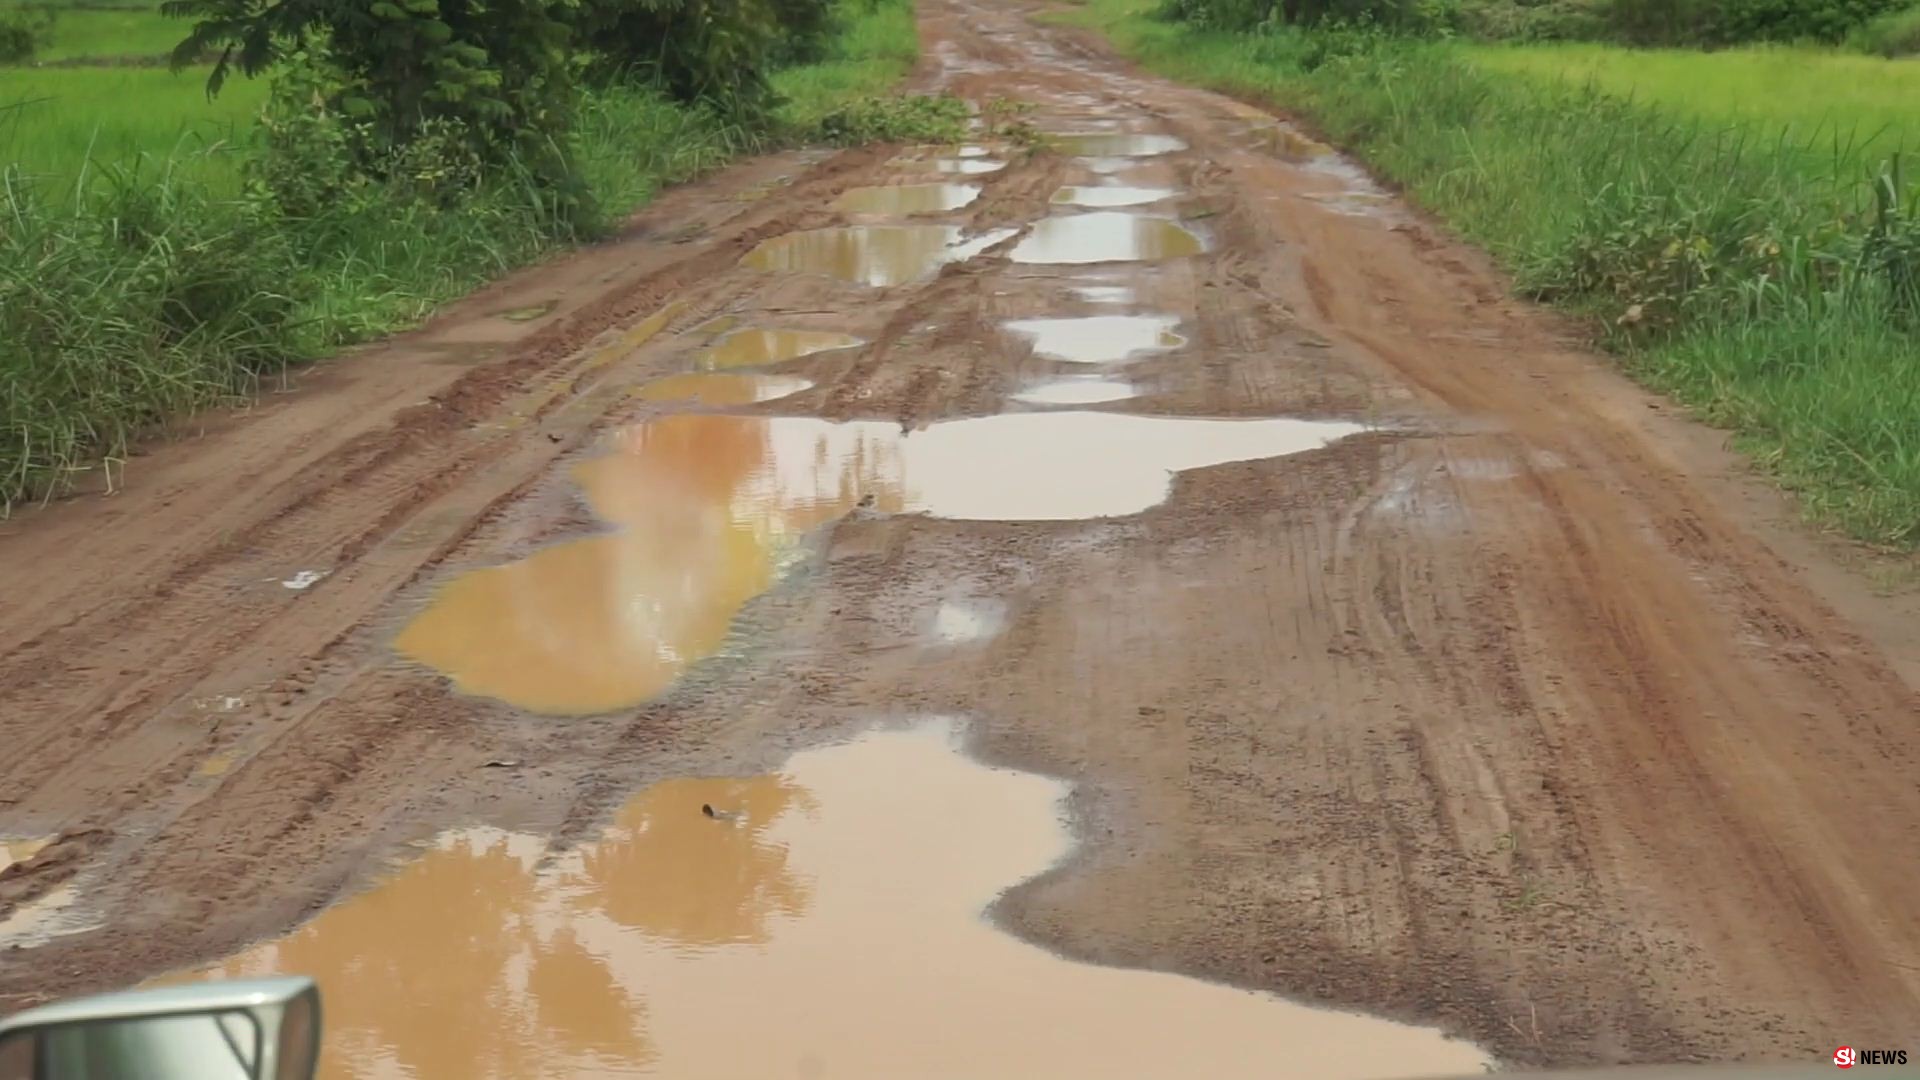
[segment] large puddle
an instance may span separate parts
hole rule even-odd
[[[812,387],[808,379],[788,375],[719,372],[695,372],[667,376],[647,383],[634,392],[637,399],[653,402],[685,402],[711,407],[719,407],[754,404],[786,397]]]
[[[1150,133],[1083,132],[1079,133],[1056,133],[1049,136],[1064,153],[1080,157],[1103,158],[1156,156],[1186,149],[1186,144],[1176,137]]]
[[[555,853],[538,836],[481,829],[456,832],[372,890],[327,911],[285,938],[255,947],[207,973],[231,978],[293,972],[317,977],[325,998],[327,1037],[320,1073],[328,1080],[501,1080],[617,1076],[726,1080],[785,1077],[879,1080],[1002,1077],[1185,1077],[1338,1080],[1482,1072],[1489,1060],[1472,1046],[1420,1029],[1171,975],[1075,964],[992,928],[981,913],[1002,890],[1058,862],[1072,842],[1059,814],[1065,786],[1036,775],[986,768],[957,752],[948,725],[934,724],[795,755],[781,773],[742,780],[668,780],[632,799],[594,843]]]
[[[959,227],[938,225],[875,225],[817,229],[786,234],[762,242],[742,259],[745,264],[761,270],[816,273],[874,286],[891,286],[917,280],[946,263],[968,259],[1005,238],[1009,234],[996,232],[964,240]]]
[[[446,585],[396,639],[397,650],[446,674],[460,690],[553,715],[585,715],[638,704],[663,691],[691,663],[720,649],[741,606],[772,584],[806,532],[869,499],[877,510],[979,520],[1064,520],[1135,514],[1165,500],[1175,471],[1311,450],[1363,429],[1357,424],[1325,421],[1192,419],[1062,411],[1013,414],[944,422],[908,434],[895,423],[691,414],[665,416],[625,430],[607,454],[584,462],[572,472],[596,514],[617,531],[549,546],[518,562],[469,572]]]
[[[1171,219],[1120,212],[1105,211],[1044,218],[1015,247],[1011,256],[1014,262],[1034,264],[1075,264],[1172,258],[1196,255],[1206,250],[1201,238]]]
[[[1171,188],[1119,185],[1106,186],[1066,186],[1056,190],[1050,200],[1055,204],[1088,207],[1120,207],[1149,204],[1167,199],[1178,193]]]
[[[791,360],[815,353],[861,345],[864,341],[850,335],[832,332],[774,328],[744,328],[727,333],[698,356],[694,366],[707,370],[762,366]]]
[[[974,201],[980,193],[979,187],[965,184],[925,183],[850,188],[837,199],[835,205],[838,209],[851,213],[882,215],[903,215],[946,212],[962,208]]]
[[[1174,330],[1179,320],[1171,315],[1117,315],[1011,320],[1004,324],[1008,330],[1032,340],[1036,354],[1054,359],[1079,363],[1113,363],[1127,360],[1143,352],[1162,351],[1182,346],[1186,340]]]

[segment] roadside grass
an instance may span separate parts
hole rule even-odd
[[[161,15],[157,3],[147,8],[115,8],[111,9],[53,6],[55,14],[50,43],[35,55],[34,62],[56,62],[80,59],[151,59],[166,57],[190,29],[188,23]]]
[[[27,177],[68,189],[90,166],[188,174],[230,196],[238,190],[239,164],[267,87],[257,80],[234,80],[217,99],[207,101],[203,70],[171,72],[164,67],[0,68],[0,155]]]
[[[1524,293],[1584,314],[1630,373],[1736,433],[1739,445],[1801,497],[1811,517],[1876,546],[1907,551],[1920,546],[1920,338],[1915,332],[1914,253],[1920,252],[1920,194],[1907,190],[1886,215],[1877,215],[1869,174],[1888,135],[1920,130],[1920,98],[1902,114],[1891,88],[1853,129],[1829,121],[1806,89],[1762,93],[1757,83],[1724,96],[1744,98],[1740,114],[1707,112],[1663,101],[1658,82],[1632,99],[1591,81],[1488,70],[1484,50],[1350,33],[1227,34],[1154,20],[1150,0],[1093,0],[1068,17],[1099,29],[1149,69],[1195,84],[1268,100],[1311,123],[1504,262]],[[1895,62],[1858,58],[1900,85],[1911,76]],[[1872,95],[1865,82],[1836,92]],[[1715,57],[1693,54],[1712,73]]]
[[[246,144],[264,86],[237,80],[210,106],[193,72],[174,79],[163,69],[0,69],[0,84],[16,106],[0,114],[0,143],[10,164],[0,186],[0,509],[58,492],[79,474],[120,463],[131,440],[169,417],[242,398],[285,367],[418,322],[439,304],[578,238],[526,183],[498,175],[451,208],[371,192],[307,218],[290,218],[240,191],[240,156],[208,147]],[[715,167],[743,152],[804,136],[841,106],[882,96],[918,53],[909,0],[852,1],[839,45],[829,60],[776,73],[775,84],[790,99],[771,128],[749,129],[633,86],[597,91],[586,99],[572,136],[577,162],[608,226],[662,187]]]
[[[1746,122],[1789,143],[1869,169],[1894,152],[1920,147],[1920,66],[1841,51],[1780,46],[1731,49],[1707,53],[1678,49],[1629,49],[1615,46],[1569,43],[1521,46],[1486,45],[1463,48],[1463,55],[1485,70],[1594,88],[1605,93],[1710,121]]]

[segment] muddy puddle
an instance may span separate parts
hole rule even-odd
[[[987,157],[955,157],[913,158],[895,158],[890,164],[909,172],[923,174],[929,173],[968,176],[977,176],[995,173],[1006,167],[1006,161]]]
[[[1051,197],[1051,202],[1058,205],[1069,205],[1094,208],[1145,205],[1165,200],[1178,193],[1174,188],[1122,185],[1098,186],[1083,186],[1071,185],[1058,188]]]
[[[1156,156],[1186,149],[1187,143],[1175,137],[1161,134],[1112,132],[1079,132],[1075,133],[1052,133],[1048,136],[1062,152],[1076,157],[1099,158],[1119,158]]]
[[[323,988],[327,1035],[320,1068],[325,1080],[535,1080],[595,1076],[873,1080],[1000,1077],[1378,1078],[1480,1072],[1488,1061],[1476,1048],[1429,1031],[1173,975],[1075,964],[995,929],[983,914],[1001,891],[1054,865],[1072,846],[1060,813],[1066,786],[1045,777],[981,766],[958,751],[951,724],[934,722],[795,755],[780,773],[743,779],[669,780],[640,793],[588,844],[559,852],[536,836],[481,828],[451,833],[388,879],[281,939],[257,946],[203,974],[222,978],[307,973]]]
[[[861,339],[843,333],[777,328],[744,328],[727,333],[698,355],[694,366],[707,371],[761,366],[784,362],[820,352],[856,346],[864,343]]]
[[[1143,353],[1173,349],[1185,344],[1185,338],[1175,331],[1179,318],[1169,315],[1114,315],[1011,320],[1003,324],[1008,331],[1032,340],[1035,354],[1048,358],[1077,363],[1116,363],[1135,358]]]
[[[78,904],[81,894],[79,881],[68,880],[16,908],[0,920],[0,951],[36,946],[61,935],[93,929],[99,922],[81,910]],[[15,864],[26,862],[53,843],[53,836],[35,837],[0,837],[0,873]]]
[[[794,376],[752,373],[716,372],[680,373],[651,381],[636,390],[636,399],[653,402],[683,402],[712,407],[745,405],[780,399],[810,388],[814,384],[809,380]]]
[[[1014,248],[1011,255],[1013,262],[1031,264],[1073,264],[1177,258],[1199,254],[1206,249],[1200,237],[1173,220],[1137,214],[1105,211],[1044,218]]]
[[[1073,294],[1080,299],[1088,303],[1099,304],[1121,304],[1133,302],[1136,294],[1133,288],[1123,285],[1094,284],[1071,287]]]
[[[669,687],[689,665],[725,646],[734,616],[799,556],[805,533],[867,502],[877,510],[976,520],[1069,520],[1134,514],[1164,501],[1178,471],[1313,450],[1363,428],[1345,422],[1168,418],[1059,410],[947,421],[908,433],[892,422],[834,422],[811,418],[676,414],[640,423],[618,434],[608,452],[577,465],[571,475],[610,532],[552,545],[516,562],[469,572],[444,585],[394,641],[399,653],[445,674],[459,690],[549,715],[588,715],[639,704]]]
[[[1122,400],[1137,396],[1139,391],[1132,382],[1091,377],[1073,378],[1069,377],[1037,383],[1012,395],[1013,399],[1024,403],[1056,405],[1095,404]]]
[[[947,212],[966,207],[980,195],[980,188],[976,185],[944,183],[916,183],[910,184],[858,187],[847,190],[834,202],[836,208],[849,213],[881,215],[904,215]]]
[[[968,259],[1007,237],[999,231],[965,240],[959,227],[936,225],[874,225],[818,229],[787,234],[764,241],[744,257],[744,264],[762,270],[822,274],[848,281],[882,287],[915,281],[947,263]]]
[[[12,838],[0,837],[0,873],[13,864],[26,862],[51,842],[51,837],[29,838]]]

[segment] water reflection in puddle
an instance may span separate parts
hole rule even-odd
[[[1088,285],[1072,287],[1073,293],[1085,302],[1099,304],[1114,304],[1129,303],[1135,298],[1135,292],[1131,287],[1120,285]]]
[[[572,472],[596,514],[619,530],[554,545],[512,564],[472,571],[444,586],[395,641],[398,651],[447,675],[458,689],[552,715],[585,715],[638,704],[663,691],[691,663],[720,649],[741,606],[773,584],[808,530],[851,511],[867,495],[877,510],[980,520],[1063,520],[1134,514],[1164,501],[1176,471],[1311,450],[1363,429],[1345,422],[1170,418],[1064,411],[1013,414],[944,422],[906,434],[896,423],[688,414],[653,419],[623,431],[608,454],[582,463]]]
[[[786,397],[812,387],[811,381],[800,377],[774,374],[697,372],[673,375],[652,381],[639,388],[634,395],[638,399],[653,402],[690,402],[712,407],[754,404]]]
[[[80,911],[76,905],[80,895],[78,884],[70,879],[54,887],[35,899],[22,904],[0,920],[0,950],[33,947],[60,936],[96,928],[99,922]],[[53,836],[35,837],[0,837],[0,872],[15,864],[27,862],[55,841]]]
[[[1177,976],[1072,963],[993,928],[981,913],[1002,890],[1057,863],[1072,847],[1060,814],[1065,785],[1031,774],[986,768],[957,752],[949,724],[935,723],[795,755],[781,773],[742,780],[671,780],[649,789],[622,808],[598,840],[561,853],[533,835],[478,829],[454,833],[376,888],[204,974],[234,978],[298,972],[318,978],[327,1008],[326,1080],[509,1080],[634,1075],[710,1080],[790,1076],[874,1080],[1006,1077],[1195,1076],[1335,1080],[1480,1072],[1488,1060],[1474,1048],[1433,1032]],[[706,818],[703,802],[730,818]]]
[[[934,640],[945,645],[974,644],[997,635],[1004,624],[1006,615],[1005,604],[999,601],[976,600],[966,602],[946,601],[939,606],[932,618],[931,635]]]
[[[1205,251],[1201,238],[1170,219],[1118,212],[1097,212],[1046,218],[1036,223],[1032,231],[1016,245],[1011,256],[1014,262],[1033,264],[1072,264],[1185,257]]]
[[[1058,379],[1040,383],[1012,395],[1013,399],[1024,403],[1061,405],[1094,404],[1122,400],[1136,396],[1138,392],[1134,384],[1124,381],[1082,377]]]
[[[965,207],[979,197],[979,186],[965,184],[925,183],[850,188],[836,200],[835,207],[846,212],[882,215],[901,215],[946,212]]]
[[[1033,340],[1035,353],[1049,358],[1078,363],[1111,363],[1123,361],[1141,352],[1169,350],[1184,344],[1186,340],[1174,330],[1179,320],[1171,315],[1120,315],[1012,320],[1004,324],[1006,329]]]
[[[981,157],[954,157],[950,158],[897,158],[890,164],[908,171],[919,173],[941,173],[968,176],[987,175],[1003,169],[1007,163],[1003,160]]]
[[[946,263],[968,259],[1010,235],[996,231],[964,241],[959,227],[938,225],[878,225],[820,229],[786,234],[762,242],[742,259],[744,264],[761,270],[817,273],[875,286],[891,286],[916,280]]]
[[[728,333],[699,355],[695,362],[696,367],[708,371],[744,367],[753,367],[783,362],[819,352],[862,345],[861,339],[843,333],[789,329],[747,328]]]
[[[1156,156],[1186,149],[1187,144],[1175,137],[1161,134],[1108,132],[1084,132],[1080,133],[1055,133],[1050,135],[1063,152],[1074,156],[1102,158]]]
[[[1173,188],[1113,185],[1109,186],[1066,186],[1057,190],[1050,199],[1054,204],[1090,207],[1119,207],[1150,204],[1178,194]]]
[[[10,838],[0,837],[0,872],[16,863],[26,862],[51,842],[52,837],[28,838]]]

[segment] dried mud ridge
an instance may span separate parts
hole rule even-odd
[[[1187,220],[1211,245],[1202,255],[1095,266],[1030,265],[1012,257],[1062,186],[1100,184],[1101,174],[1062,154],[1014,155],[966,206],[917,220],[1022,233],[921,279],[879,288],[740,265],[761,240],[850,220],[834,201],[851,187],[921,178],[886,148],[762,159],[666,195],[622,239],[524,274],[456,306],[424,331],[311,373],[302,387],[136,458],[118,495],[78,498],[0,526],[0,835],[60,839],[0,876],[0,918],[30,914],[64,888],[79,897],[62,924],[95,928],[0,954],[0,1008],[111,986],[222,956],[315,912],[442,827],[483,822],[586,840],[624,796],[663,776],[764,771],[792,751],[893,716],[966,715],[981,755],[1076,781],[1077,856],[997,905],[1007,928],[1078,958],[1194,974],[1449,1027],[1519,1064],[1805,1057],[1835,1043],[1897,1045],[1920,1010],[1920,798],[1916,628],[1863,603],[1772,519],[1708,437],[1670,418],[1506,292],[1480,260],[1241,103],[1134,74],[1084,37],[1031,21],[1031,7],[925,0],[923,85],[1032,101],[1042,127],[1172,135],[1183,148],[1133,162],[1126,183],[1178,192],[1151,212]],[[1181,473],[1164,505],[1120,519],[1007,524],[856,511],[811,533],[806,559],[735,619],[730,644],[650,704],[581,719],[535,720],[397,661],[388,643],[439,582],[601,528],[564,474],[610,427],[669,407],[634,400],[648,380],[684,370],[712,318],[853,334],[866,343],[782,364],[811,388],[740,412],[924,423],[1001,412],[1037,381],[1074,372],[1004,322],[1120,311],[1177,314],[1181,342],[1123,365],[1140,395],[1100,407],[1161,415],[1360,419],[1377,429],[1310,453]],[[944,601],[1004,604],[1004,628],[965,648],[925,645],[924,624]],[[1087,288],[1131,290],[1124,309],[1087,299]]]

